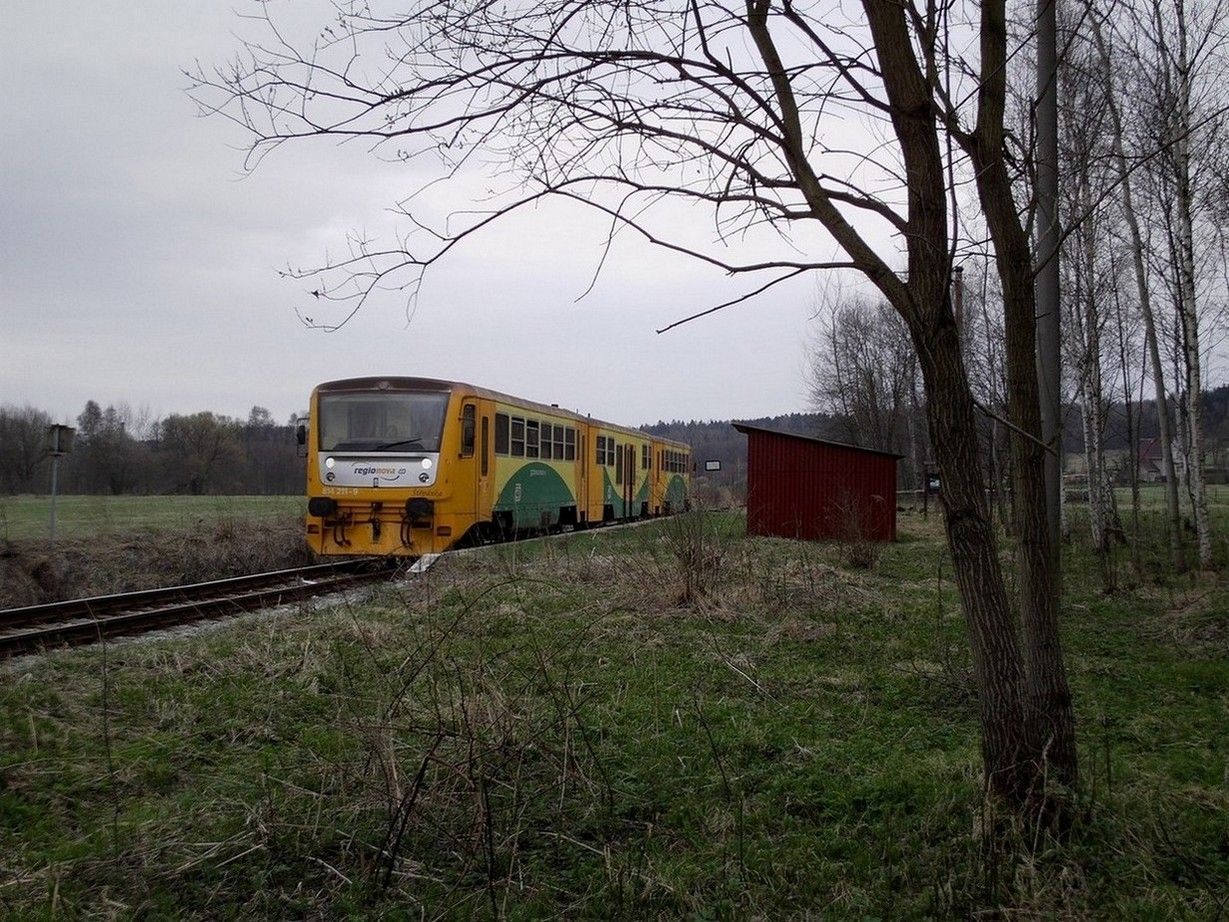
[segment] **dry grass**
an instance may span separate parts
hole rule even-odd
[[[61,599],[120,592],[220,578],[296,566],[310,562],[310,555],[303,538],[301,520],[289,515],[280,519],[202,521],[190,530],[175,529],[61,538],[53,549],[42,540],[0,541],[0,608],[43,603]]]

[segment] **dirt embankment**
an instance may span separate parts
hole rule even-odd
[[[196,531],[166,530],[59,539],[54,549],[42,540],[0,541],[0,609],[58,600],[188,583],[303,565],[313,560],[303,538],[301,520],[294,516],[276,520],[202,523]]]

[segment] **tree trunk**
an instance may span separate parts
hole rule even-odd
[[[982,478],[973,403],[954,325],[940,323],[936,329],[913,329],[927,394],[926,411],[932,448],[941,476],[944,523],[971,643],[974,677],[977,684],[983,755],[988,788],[1015,803],[1023,803],[1035,779],[1030,754],[1017,623],[1006,593]]]
[[[1093,545],[1100,568],[1103,587],[1107,593],[1115,590],[1109,533],[1112,497],[1107,489],[1103,444],[1105,427],[1103,409],[1104,404],[1101,369],[1100,320],[1097,302],[1095,255],[1096,224],[1089,215],[1082,223],[1076,236],[1079,261],[1074,267],[1076,277],[1081,279],[1074,292],[1072,314],[1080,340],[1081,352],[1078,379],[1085,446],[1087,496]],[[1077,165],[1080,173],[1077,183],[1076,204],[1078,213],[1087,214],[1092,202],[1088,179],[1088,165],[1085,160]]]
[[[1008,408],[1015,430],[1011,438],[1015,520],[1020,551],[1020,603],[1025,671],[1025,691],[1032,757],[1037,775],[1074,787],[1078,774],[1073,710],[1058,627],[1059,593],[1059,559],[1046,514],[1045,449],[1041,444],[1040,398],[1036,362],[1036,304],[1032,254],[1013,195],[1011,179],[1004,157],[1004,118],[1006,91],[1007,27],[1004,0],[985,0],[981,5],[981,82],[978,93],[978,118],[974,134],[962,139],[973,161],[979,197],[994,246],[996,263],[1003,286]]]
[[[1190,448],[1187,465],[1187,476],[1191,490],[1200,568],[1212,568],[1212,546],[1203,463],[1204,456],[1201,411],[1202,376],[1196,296],[1192,213],[1193,207],[1190,174],[1191,91],[1184,1],[1175,3],[1179,31],[1178,64],[1179,75],[1177,136],[1173,154],[1176,177],[1180,289],[1179,306],[1183,330],[1183,354],[1187,375],[1187,419]]]

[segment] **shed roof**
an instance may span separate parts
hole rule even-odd
[[[892,452],[800,434],[771,429],[740,422],[733,422],[732,425],[739,431],[745,434],[750,434],[751,432],[762,433],[801,440],[839,448],[899,459],[905,456]]]

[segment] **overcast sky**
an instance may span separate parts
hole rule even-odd
[[[593,292],[580,301],[601,255],[604,228],[577,206],[553,206],[499,225],[430,271],[411,317],[401,296],[381,298],[337,333],[307,329],[295,313],[319,314],[303,283],[278,278],[279,267],[312,264],[343,248],[348,230],[387,230],[389,206],[416,184],[405,168],[383,163],[356,146],[315,145],[280,149],[252,175],[243,175],[243,136],[222,120],[197,118],[181,68],[222,63],[235,52],[243,2],[49,2],[24,6],[0,34],[0,403],[30,403],[70,422],[88,399],[147,407],[157,415],[206,409],[244,417],[254,403],[268,407],[280,421],[304,407],[311,387],[321,380],[364,374],[424,375],[464,380],[629,424],[674,418],[744,418],[806,409],[805,355],[816,298],[815,281],[802,281],[661,336],[654,329],[756,287],[636,243],[619,241]],[[307,17],[313,3],[297,3],[294,15]]]

